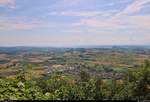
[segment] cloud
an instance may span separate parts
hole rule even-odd
[[[59,0],[55,1],[53,6],[53,2],[49,4],[44,5],[47,1],[41,4],[38,2],[36,6],[32,1],[30,5],[22,3],[22,0],[19,4],[16,10],[4,10],[5,8],[11,8],[15,7],[15,0],[0,0],[0,7],[4,7],[3,16],[0,17],[0,33],[1,31],[0,44],[2,45],[8,44],[13,45],[17,44],[24,45],[68,45],[94,44],[139,44],[150,43],[150,34],[149,36],[150,28],[150,14],[146,14],[142,15],[140,12],[150,0],[109,0],[113,2],[111,2],[104,0]],[[29,2],[25,0],[25,3]],[[28,9],[24,8],[28,6]],[[46,16],[44,17],[41,16]]]
[[[51,12],[50,15],[54,15],[65,16],[76,16],[89,17],[96,16],[104,14],[103,13],[99,11],[62,11],[60,12]]]
[[[53,12],[50,12],[49,15],[63,16],[67,16],[80,17],[91,17],[104,16],[109,16],[113,13],[117,11],[118,10],[109,10],[105,11],[59,11],[55,12],[57,11]]]
[[[112,27],[110,28],[114,27],[113,28],[117,25],[115,21],[102,20],[92,19],[81,19],[80,22],[81,25],[85,25],[90,26],[102,28],[107,28]]]
[[[140,12],[141,9],[145,7],[146,4],[150,3],[150,0],[135,0],[132,4],[128,5],[124,10],[117,14],[113,17],[112,18],[111,20],[120,20],[118,21],[122,23],[121,24],[125,25],[124,26],[136,28],[140,28],[144,30],[150,30],[149,28],[150,24],[150,14],[145,15],[141,15],[140,13],[137,15],[135,15],[135,13]],[[120,26],[119,23],[118,26]]]
[[[102,14],[102,12],[96,11],[92,12],[88,11],[83,11],[85,12],[82,11],[78,12],[80,11],[63,11],[59,12],[51,12],[50,15],[54,15],[65,16],[86,16],[84,17],[92,16],[98,16],[96,15]]]
[[[70,23],[66,24],[68,23],[56,22],[52,22],[54,21],[49,22],[34,18],[33,17],[23,16],[10,17],[2,16],[4,17],[0,17],[0,31],[6,31],[17,30],[15,31],[20,30],[26,30],[45,29],[45,28],[48,29],[52,30],[53,29],[61,29],[58,31],[62,31],[62,29],[64,29],[74,26]]]
[[[132,4],[128,6],[120,13],[118,14],[121,15],[126,15],[138,12],[139,11],[143,8],[145,4],[150,3],[150,0],[135,0]]]
[[[3,7],[15,8],[15,0],[0,0],[0,6]]]
[[[146,15],[148,16],[127,16],[117,19],[102,20],[94,19],[81,19],[79,24],[77,25],[96,27],[102,29],[109,29],[113,30],[126,29],[131,29],[136,30],[134,29],[140,30],[138,29],[145,30],[150,30],[150,15]]]
[[[35,20],[28,17],[23,17],[25,16],[21,17],[0,17],[0,30],[8,31],[11,30],[26,30],[39,28],[46,27],[48,24],[45,22]]]
[[[17,23],[9,22],[5,22],[5,24],[0,24],[0,30],[8,31],[11,30],[27,30],[36,28],[40,27],[36,24],[32,23]]]
[[[143,30],[150,30],[149,28],[150,26],[150,15],[128,15],[131,14],[135,13],[139,11],[143,8],[144,8],[144,5],[150,2],[150,0],[135,0],[132,4],[128,5],[124,10],[111,17],[107,19],[92,18],[81,18],[79,22],[80,23],[76,23],[78,27],[79,26],[89,26],[98,28],[103,29],[117,30],[122,29],[130,29],[134,30],[136,29],[138,31],[140,27],[142,31]]]
[[[129,3],[131,0],[113,0],[115,1],[111,1],[111,2],[106,4],[106,6],[113,6],[123,4]]]

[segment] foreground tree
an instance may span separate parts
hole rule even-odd
[[[124,88],[123,90],[125,91],[122,91],[122,95],[125,96],[122,98],[127,99],[133,99],[138,100],[149,99],[150,87],[150,62],[147,60],[145,60],[144,64],[140,66],[136,69],[134,70],[130,70],[127,74],[124,81]]]

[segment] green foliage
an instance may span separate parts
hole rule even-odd
[[[133,70],[127,73],[127,75],[124,81],[125,85],[124,83],[124,90],[123,88],[124,92],[123,90],[124,98],[127,99],[135,99],[139,100],[148,99],[148,96],[150,92],[150,65],[149,61],[146,60],[144,64],[135,70]]]
[[[150,85],[150,65],[149,61],[146,60],[144,65],[133,73],[134,75],[135,81],[136,79],[135,83],[135,87],[133,91],[133,95],[138,97],[140,99],[145,99],[146,97],[150,92],[150,87],[149,89]]]
[[[29,81],[23,82],[22,81],[17,79],[16,77],[15,79],[11,80],[10,79],[6,79],[4,80],[0,79],[0,99],[2,100],[6,99],[13,100],[23,100],[21,99],[25,100],[32,99],[30,100],[34,99],[39,98],[37,97],[41,96],[42,91],[41,90],[36,84],[37,83],[33,81]]]
[[[149,99],[150,94],[150,65],[149,61],[145,61],[145,64],[133,70],[129,70],[129,71],[125,76],[124,80],[120,80],[124,83],[121,83],[117,80],[113,79],[104,81],[100,78],[94,78],[90,76],[87,72],[82,70],[80,73],[80,79],[76,80],[74,79],[70,80],[65,76],[56,73],[52,75],[49,75],[48,78],[43,78],[35,80],[27,80],[25,77],[25,73],[29,72],[27,71],[33,68],[29,65],[16,76],[15,78],[11,79],[0,79],[0,100],[6,100],[4,99],[13,100],[109,100],[138,100]]]
[[[80,75],[81,82],[82,81],[86,81],[85,82],[89,81],[90,77],[90,75],[85,71],[81,70]]]

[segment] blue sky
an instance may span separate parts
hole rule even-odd
[[[150,0],[0,0],[0,46],[69,46],[90,45],[150,45]]]

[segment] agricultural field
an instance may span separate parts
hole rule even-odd
[[[36,77],[38,77],[42,75],[60,71],[61,72],[68,74],[80,74],[78,73],[80,70],[84,70],[92,74],[100,74],[106,72],[106,73],[110,72],[114,73],[118,73],[122,74],[130,69],[135,69],[145,61],[143,60],[149,60],[150,58],[150,49],[146,48],[145,49],[129,48],[123,48],[117,47],[119,48],[48,48],[40,48],[19,48],[5,48],[1,48],[0,53],[0,73],[1,77],[5,77],[14,76],[17,72],[17,71],[22,69],[24,66],[28,67],[32,67],[31,72],[36,73]],[[16,50],[14,53],[10,50]],[[8,51],[3,51],[6,50]]]

